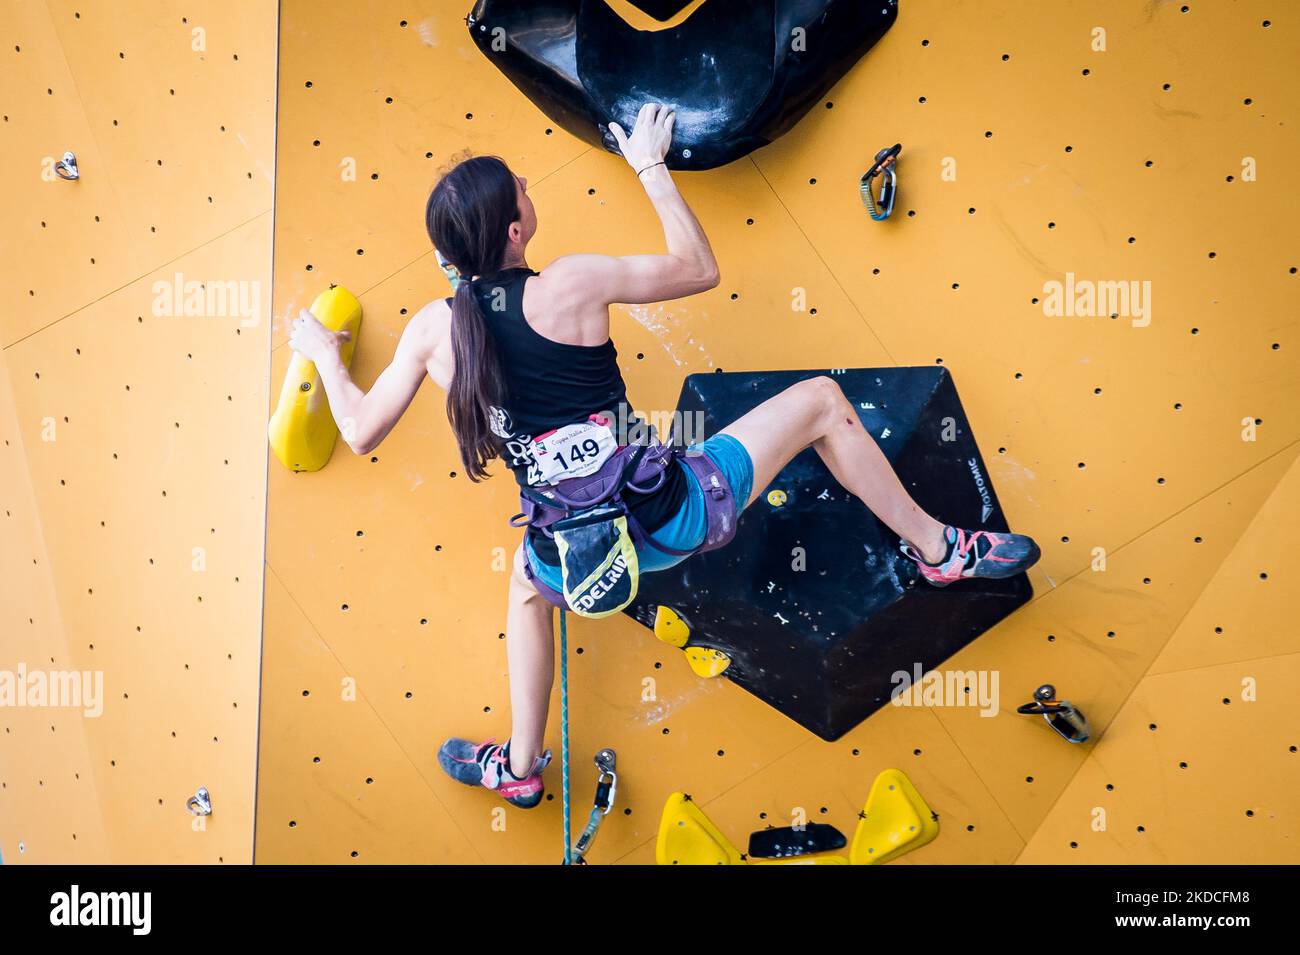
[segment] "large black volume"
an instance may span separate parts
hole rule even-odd
[[[467,19],[471,35],[484,54],[535,104],[557,124],[584,141],[618,152],[607,124],[615,121],[630,133],[640,107],[649,100],[675,107],[674,144],[665,159],[670,169],[709,169],[739,158],[785,134],[881,37],[897,18],[897,0],[707,0],[678,25],[657,31],[635,30],[603,0],[478,0]],[[662,20],[686,7],[676,0],[644,0],[636,5]]]
[[[670,606],[691,626],[691,644],[718,648],[732,658],[725,676],[824,739],[835,740],[889,701],[899,673],[931,670],[1033,597],[1026,574],[1002,580],[962,580],[940,590],[921,580],[914,564],[900,553],[898,538],[834,480],[814,451],[808,448],[786,466],[741,518],[734,541],[725,548],[691,558],[668,571],[643,575],[638,599],[626,612],[652,627],[657,605]],[[917,502],[940,520],[968,529],[1009,530],[949,372],[941,367],[837,370],[833,375]],[[686,379],[679,400],[679,413],[702,412],[705,437],[795,382],[827,371],[694,374]]]

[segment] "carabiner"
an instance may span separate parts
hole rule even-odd
[[[1024,715],[1041,715],[1051,728],[1069,742],[1076,744],[1086,742],[1091,736],[1090,726],[1082,711],[1066,700],[1057,700],[1055,687],[1049,684],[1045,684],[1036,689],[1033,700],[1018,707],[1017,712]]]
[[[585,856],[593,844],[602,822],[614,806],[617,785],[616,754],[613,749],[605,748],[596,753],[594,761],[599,773],[593,806],[586,825],[570,853],[572,864],[586,865]]]
[[[895,172],[898,157],[901,151],[901,143],[878,151],[872,166],[862,176],[860,182],[860,193],[864,204],[873,220],[882,221],[888,218],[893,211],[897,190],[897,178]],[[872,181],[879,174],[882,178],[879,200],[873,194]],[[890,159],[895,160],[888,167],[882,165]]]
[[[594,801],[595,807],[604,809],[602,814],[607,815],[613,807],[616,795],[617,782],[616,763],[616,754],[613,749],[605,748],[598,752],[595,757],[594,762],[600,773],[598,780],[596,797]]]

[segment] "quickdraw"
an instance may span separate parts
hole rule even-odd
[[[593,804],[586,826],[571,851],[571,860],[577,864],[586,864],[585,856],[593,844],[602,822],[614,806],[617,787],[616,754],[613,749],[604,748],[595,755],[594,762],[599,772]]]
[[[901,149],[901,143],[878,151],[872,166],[862,176],[860,182],[860,193],[864,204],[873,220],[882,221],[888,218],[893,211],[897,190],[897,180],[895,168]],[[879,198],[874,195],[872,181],[879,175],[882,179]]]

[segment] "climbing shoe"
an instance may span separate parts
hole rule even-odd
[[[477,744],[456,737],[446,741],[439,750],[438,761],[442,769],[455,780],[470,786],[481,786],[495,791],[511,804],[520,808],[533,808],[542,800],[544,789],[541,774],[552,758],[551,750],[547,750],[535,759],[528,775],[522,778],[516,776],[510,771],[509,754],[509,741],[502,746],[493,740]]]
[[[944,558],[936,564],[928,563],[910,543],[902,542],[901,551],[918,564],[922,576],[932,585],[943,587],[961,578],[1006,578],[1023,572],[1037,562],[1040,556],[1040,549],[1034,540],[1028,536],[1001,532],[969,531],[948,526],[943,530],[948,549]]]

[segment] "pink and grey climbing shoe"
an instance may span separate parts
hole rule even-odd
[[[535,758],[529,774],[523,778],[517,777],[510,771],[509,754],[509,741],[501,745],[492,740],[479,744],[453,737],[446,741],[439,750],[438,761],[443,770],[455,780],[470,786],[481,786],[496,792],[513,805],[522,808],[534,808],[542,799],[545,790],[541,775],[553,756],[550,750]]]
[[[948,526],[943,530],[948,549],[944,558],[936,564],[927,563],[912,545],[905,542],[900,546],[903,553],[917,563],[922,576],[932,585],[944,587],[953,582],[965,578],[1006,578],[1023,572],[1037,562],[1040,556],[1040,549],[1034,540],[1028,536],[1003,532],[969,531]]]

